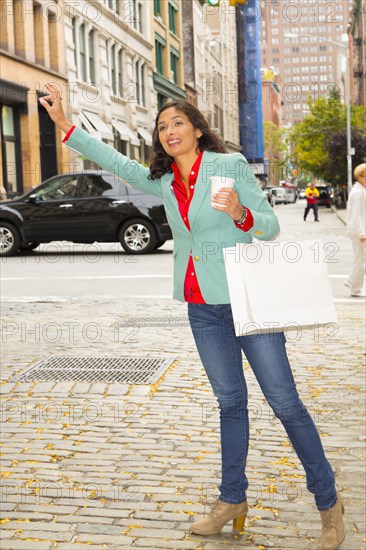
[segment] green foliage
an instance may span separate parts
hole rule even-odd
[[[264,157],[270,160],[270,170],[269,179],[271,183],[277,183],[281,179],[282,169],[286,161],[286,156],[287,146],[285,137],[286,133],[285,129],[280,128],[271,122],[268,121],[263,124]]]
[[[296,125],[292,130],[290,136],[293,157],[300,169],[311,174],[315,177],[335,182],[348,179],[344,170],[347,152],[346,141],[340,136],[346,137],[346,107],[341,102],[339,93],[334,90],[326,97],[321,97],[314,101],[310,98],[308,102],[310,113],[304,117],[303,121]],[[365,135],[365,126],[366,110],[365,106],[351,106],[351,124],[355,142],[354,147],[362,145],[362,134]],[[333,153],[333,148],[336,144],[336,157]],[[356,151],[358,159],[360,151]]]
[[[347,139],[346,130],[342,130],[334,133],[325,138],[325,147],[328,154],[329,161],[324,174],[324,179],[335,184],[343,184],[347,182],[347,158],[345,154],[347,147]],[[352,158],[353,170],[357,165],[366,161],[366,132],[352,128],[351,143],[355,150],[355,154]]]

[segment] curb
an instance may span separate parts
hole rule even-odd
[[[345,226],[347,222],[346,221],[340,214],[336,208],[332,205],[331,204],[331,208],[333,212],[337,215],[338,219],[340,219]]]

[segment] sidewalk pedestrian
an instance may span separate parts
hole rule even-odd
[[[352,272],[345,284],[350,287],[351,297],[365,297],[365,257],[366,235],[366,162],[357,166],[354,171],[354,175],[356,182],[352,188],[347,205],[347,235],[351,238],[354,256],[354,260]]]
[[[307,201],[307,205],[304,212],[304,221],[306,221],[307,216],[311,208],[313,210],[314,216],[314,221],[317,222],[319,221],[318,216],[318,208],[317,199],[320,195],[318,190],[312,182],[309,187],[306,188],[305,192],[305,196]]]
[[[49,95],[40,100],[53,120],[66,134],[64,140],[70,148],[118,175],[140,190],[163,197],[167,217],[174,236],[174,298],[182,302],[187,301],[189,321],[200,357],[219,404],[222,460],[222,479],[219,498],[208,515],[204,518],[191,524],[190,531],[195,534],[210,535],[219,533],[227,522],[232,520],[235,528],[242,529],[248,510],[246,495],[248,481],[245,472],[249,434],[247,391],[242,362],[243,350],[271,407],[282,423],[305,469],[308,489],[314,496],[322,521],[322,550],[335,550],[344,538],[343,505],[340,496],[336,494],[334,473],[324,454],[319,434],[307,410],[298,395],[286,352],[284,332],[236,337],[224,264],[222,260],[222,247],[234,246],[236,242],[251,243],[253,236],[265,241],[273,238],[279,231],[279,222],[242,154],[227,154],[218,136],[210,129],[206,120],[197,108],[183,100],[173,101],[163,106],[158,113],[153,134],[153,156],[149,169],[119,153],[69,122],[65,118],[58,89],[47,83]],[[212,206],[209,182],[210,175],[230,176],[236,178],[235,188],[223,187],[216,195]],[[206,243],[214,244],[216,252],[202,256]]]

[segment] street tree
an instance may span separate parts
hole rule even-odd
[[[268,120],[263,125],[264,155],[266,159],[269,159],[270,165],[269,181],[272,183],[277,183],[281,178],[284,166],[286,162],[286,154],[287,150],[286,139],[286,133],[285,129],[280,128]]]
[[[310,173],[315,177],[335,183],[347,181],[346,159],[347,155],[346,124],[346,106],[342,104],[339,92],[334,90],[326,97],[319,97],[316,101],[309,98],[308,102],[310,113],[304,117],[303,121],[297,124],[290,133],[290,138],[292,149],[292,155],[300,169]],[[356,161],[365,149],[359,149],[363,142],[361,137],[366,135],[364,129],[366,110],[364,106],[351,106],[352,145],[356,150],[356,155],[353,160]],[[337,154],[332,150],[333,146],[337,150]]]
[[[347,137],[346,130],[339,130],[341,131],[334,132],[325,138],[324,143],[325,149],[327,153],[329,161],[324,172],[324,179],[335,184],[346,184],[347,180],[347,159],[344,152],[347,150]],[[360,164],[366,162],[366,132],[360,130],[352,127],[351,138],[352,147],[355,149],[355,155],[352,156],[352,161],[353,169]]]

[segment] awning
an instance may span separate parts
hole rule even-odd
[[[103,121],[97,114],[89,111],[84,110],[81,111],[79,116],[82,123],[87,129],[89,133],[90,133],[99,139],[103,138],[109,140],[113,140],[114,138],[113,133]]]
[[[121,139],[124,141],[130,141],[132,145],[139,146],[140,146],[140,141],[136,135],[134,133],[125,123],[121,121],[116,119],[112,119],[112,124],[113,126],[117,131],[120,135]]]
[[[138,127],[137,130],[139,134],[144,140],[147,146],[151,147],[152,145],[152,135],[146,128]]]

